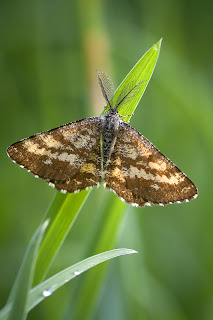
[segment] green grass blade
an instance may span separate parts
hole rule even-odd
[[[42,224],[41,224],[35,233],[27,249],[19,272],[10,296],[9,301],[13,300],[11,310],[9,314],[9,320],[13,320],[25,319],[27,314],[26,310],[27,298],[28,293],[32,285],[35,267],[35,263],[40,245],[46,228],[48,224],[48,219]]]
[[[125,104],[118,107],[118,111],[120,115],[132,115],[123,119],[128,122],[133,114],[140,100],[143,95],[148,84],[150,80],[156,65],[159,56],[161,45],[162,39],[152,46],[142,57],[131,70],[124,79],[117,89],[115,93],[115,100],[118,98],[122,90],[126,87],[132,83],[137,83],[143,82],[138,92],[128,104]]]
[[[88,315],[90,315],[93,309],[95,303],[98,296],[100,287],[103,281],[107,268],[107,264],[103,264],[105,265],[100,266],[95,270],[90,270],[87,276],[82,283],[79,291],[77,300],[75,306],[74,315],[72,312],[73,319],[80,319],[82,320],[87,319]],[[118,199],[114,197],[114,201],[107,206],[102,223],[102,230],[98,240],[96,248],[93,249],[94,253],[106,251],[111,249],[115,244],[117,238],[117,234],[120,224],[122,217],[123,217],[126,204],[122,202]],[[113,198],[113,193],[109,195]],[[106,221],[105,216],[108,216]],[[84,308],[81,307],[83,304]],[[73,310],[70,311],[73,312]]]
[[[33,288],[30,294],[28,308],[29,311],[31,309],[45,298],[45,296],[48,296],[48,293],[52,293],[66,283],[82,273],[95,266],[103,262],[119,256],[128,254],[137,253],[135,250],[122,248],[120,249],[116,249],[101,253],[94,256],[88,258],[68,268],[53,276],[37,286],[37,287]]]
[[[39,253],[37,261],[35,277],[35,284],[39,284],[46,274],[53,260],[61,246],[69,231],[75,221],[86,198],[89,192],[88,190],[84,190],[78,193],[66,195],[59,193],[57,193],[45,217],[50,219],[50,223],[45,237],[42,243]]]
[[[95,266],[101,263],[119,256],[124,255],[130,254],[137,253],[137,251],[130,249],[120,248],[122,249],[116,249],[106,252],[101,253],[97,255],[90,257],[72,266],[67,268],[46,280],[32,289],[30,291],[28,299],[27,308],[28,313],[32,309],[47,297],[63,285],[82,273]],[[7,320],[11,307],[11,303],[4,308],[4,309],[0,315],[0,320]],[[18,319],[17,317],[13,319]]]

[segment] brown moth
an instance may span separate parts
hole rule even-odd
[[[127,123],[122,120],[117,111],[118,106],[129,101],[138,91],[140,84],[133,84],[122,91],[118,99],[114,103],[112,82],[105,73],[98,72],[99,81],[101,89],[110,109],[100,117],[93,117],[80,120],[40,133],[15,143],[8,148],[7,152],[12,161],[23,167],[36,176],[46,181],[51,186],[64,193],[72,193],[98,185],[103,181],[105,186],[111,189],[124,201],[134,206],[154,205],[164,205],[174,203],[187,202],[197,197],[198,193],[197,189],[193,182],[165,156],[147,139]]]

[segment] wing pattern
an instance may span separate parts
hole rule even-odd
[[[101,162],[100,139],[100,133],[101,121],[98,116],[93,118],[88,118],[67,124],[62,126],[33,136],[22,140],[10,146],[7,151],[12,160],[32,173],[36,176],[44,180],[57,189],[63,192],[73,192],[87,188],[99,184],[101,180]]]
[[[117,195],[128,203],[140,206],[156,204],[163,205],[170,203],[188,201],[197,196],[197,191],[196,187],[190,179],[182,172],[166,157],[149,141],[132,127],[123,121],[120,125],[120,127],[115,145],[110,159],[105,169],[105,186],[116,192]]]

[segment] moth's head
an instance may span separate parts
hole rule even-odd
[[[111,107],[107,113],[107,115],[113,117],[114,116],[118,116],[118,112],[116,107]]]

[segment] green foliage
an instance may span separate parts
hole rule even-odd
[[[50,219],[50,223],[44,240],[39,251],[36,269],[35,284],[39,283],[43,279],[47,272],[55,256],[63,243],[63,242],[74,222],[89,192],[90,191],[84,190],[84,191],[74,194],[65,195],[60,193],[57,193],[54,199],[45,216],[45,218]]]
[[[21,320],[26,318],[27,314],[26,308],[28,296],[29,291],[32,285],[33,281],[35,267],[35,263],[41,242],[46,228],[48,224],[48,220],[46,220],[38,229],[32,239],[27,250],[21,267],[9,299],[8,298],[8,303],[12,305],[9,315],[8,320]]]
[[[15,319],[17,320],[26,318],[28,312],[46,298],[52,294],[52,293],[71,280],[82,273],[95,266],[110,259],[123,255],[138,253],[134,250],[128,249],[117,249],[102,253],[84,260],[63,270],[59,273],[46,280],[29,291],[31,286],[33,277],[32,270],[34,270],[33,266],[41,238],[45,230],[45,224],[40,226],[32,240],[27,251],[12,295],[4,309],[0,313],[0,320],[10,319],[9,320]],[[31,279],[31,284],[29,283],[29,279]]]
[[[129,117],[125,117],[125,121],[129,121],[134,113],[134,111],[143,95],[151,77],[155,67],[160,51],[162,39],[147,51],[126,76],[117,89],[114,95],[114,100],[116,101],[121,93],[126,88],[130,87],[131,88],[133,84],[137,85],[141,83],[139,89],[132,99],[127,101],[129,102],[125,104],[121,104],[118,108],[119,115],[129,115]]]

